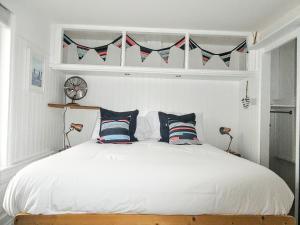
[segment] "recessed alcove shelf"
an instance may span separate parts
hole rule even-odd
[[[218,53],[229,50],[243,40],[248,39],[251,33],[245,32],[217,31],[193,30],[167,29],[129,27],[111,27],[80,25],[54,25],[51,40],[51,48],[50,67],[55,70],[61,71],[65,74],[74,75],[96,75],[103,76],[136,77],[170,78],[187,79],[218,80],[241,80],[256,76],[256,71],[250,71],[248,67],[249,63],[249,57],[243,57],[235,56],[235,61],[230,67],[226,67],[219,57],[215,55],[214,63],[217,65],[215,69],[211,64],[205,68],[202,64],[201,50],[195,54],[187,48],[180,50],[176,49],[172,51],[175,55],[170,56],[170,61],[166,64],[155,51],[148,61],[153,60],[153,65],[145,60],[144,64],[140,62],[132,62],[132,58],[127,58],[134,54],[128,52],[129,48],[125,48],[126,36],[129,35],[136,39],[142,45],[156,49],[162,47],[170,46],[176,41],[185,38],[185,46],[187,46],[191,37],[200,44],[206,48],[210,48]],[[113,60],[109,60],[98,62],[94,58],[90,61],[86,60],[77,60],[66,51],[67,50],[62,48],[63,44],[62,41],[65,33],[76,41],[92,47],[110,42],[120,34],[122,38],[122,46],[118,49],[114,46]],[[76,55],[76,46],[72,46],[71,51]],[[94,51],[87,57],[97,57]],[[196,59],[190,57],[197,57],[197,61]]]

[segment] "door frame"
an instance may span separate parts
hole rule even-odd
[[[269,163],[268,156],[269,156],[268,151],[262,151],[265,149],[269,149],[269,135],[270,113],[270,88],[271,66],[271,51],[283,45],[292,40],[296,40],[296,83],[297,81],[296,90],[296,105],[295,111],[296,115],[295,134],[295,196],[295,217],[298,225],[298,219],[300,218],[299,211],[299,158],[299,152],[300,118],[300,41],[300,28],[297,28],[289,33],[284,35],[277,39],[269,43],[260,50],[261,54],[261,65],[260,69],[259,90],[260,91],[259,96],[259,113],[260,129],[259,133],[260,139],[260,163],[268,167]]]

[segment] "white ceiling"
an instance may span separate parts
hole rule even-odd
[[[288,11],[300,4],[299,0],[146,0],[49,0],[9,0],[16,2],[41,13],[52,21],[60,23],[94,24],[101,25],[130,26],[179,28],[194,29],[227,30],[248,31],[252,31],[260,29]]]

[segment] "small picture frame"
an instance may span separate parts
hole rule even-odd
[[[37,51],[33,50],[32,48],[28,48],[28,84],[29,90],[40,93],[44,93],[45,79],[46,74],[45,65],[45,58],[42,54]]]

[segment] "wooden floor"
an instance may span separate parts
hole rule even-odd
[[[295,225],[295,219],[290,216],[258,216],[236,215],[211,215],[189,216],[182,216],[146,215],[136,215],[114,214],[74,214],[52,215],[40,215],[20,214],[16,216],[14,223],[16,225]]]

